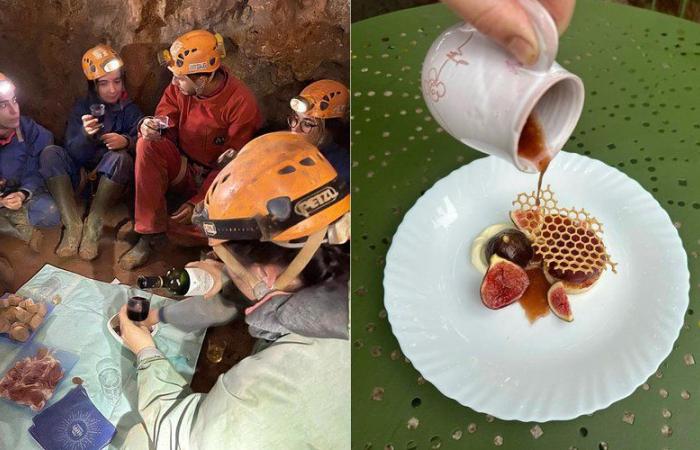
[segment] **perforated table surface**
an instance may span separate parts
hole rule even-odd
[[[620,169],[640,183],[667,210],[679,232],[688,256],[691,275],[690,306],[674,350],[653,375],[631,395],[594,414],[573,420],[537,424],[499,420],[474,411],[446,397],[422,378],[402,353],[389,325],[383,302],[382,278],[387,250],[402,217],[424,191],[458,167],[484,155],[462,145],[438,127],[426,108],[419,88],[422,59],[436,36],[459,20],[441,4],[396,12],[357,23],[352,26],[352,181],[353,185],[352,304],[352,425],[353,449],[499,448],[524,450],[529,449],[700,449],[700,370],[693,356],[700,356],[700,314],[692,314],[698,303],[698,254],[700,250],[700,81],[700,25],[641,9],[611,3],[578,1],[571,27],[561,39],[558,62],[584,79],[586,100],[582,116],[565,150],[588,155]]]

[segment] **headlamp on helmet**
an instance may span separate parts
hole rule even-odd
[[[291,109],[298,113],[305,113],[311,109],[313,105],[309,99],[299,96],[295,96],[290,101],[290,105]]]
[[[122,67],[122,63],[120,59],[114,58],[105,63],[103,67],[104,71],[108,73],[112,72]]]
[[[9,81],[5,80],[1,80],[0,83],[0,94],[4,95],[10,92],[13,86],[13,84]]]

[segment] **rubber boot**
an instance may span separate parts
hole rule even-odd
[[[23,241],[28,242],[31,235],[27,236],[15,227],[8,217],[9,210],[0,207],[0,235],[12,237]]]
[[[76,255],[80,242],[83,225],[78,210],[72,185],[68,175],[60,175],[47,179],[47,185],[59,209],[64,227],[63,236],[55,253],[60,257],[68,257]]]
[[[162,234],[141,235],[135,246],[133,247],[120,258],[119,265],[124,270],[129,270],[129,271],[142,266],[147,262],[151,253],[151,249],[153,242],[159,240],[165,235],[161,233]]]
[[[98,255],[98,249],[103,227],[103,219],[105,213],[122,191],[122,185],[116,183],[104,176],[102,176],[99,182],[97,190],[92,202],[89,215],[85,221],[82,234],[82,240],[80,244],[79,253],[80,258],[89,261],[95,259]]]
[[[131,219],[122,224],[119,228],[116,236],[117,240],[124,241],[134,244],[138,241],[139,237],[138,233],[134,232],[134,223]]]
[[[41,244],[43,240],[43,234],[29,222],[28,211],[24,206],[17,210],[10,210],[6,208],[2,208],[2,219],[0,219],[0,233],[17,238],[28,244],[31,250],[39,253]]]

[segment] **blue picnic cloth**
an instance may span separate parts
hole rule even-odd
[[[127,300],[127,286],[104,283],[46,264],[38,273],[19,289],[18,294],[40,300],[61,300],[34,337],[33,342],[62,349],[78,356],[79,360],[66,379],[61,382],[46,407],[50,407],[75,387],[71,380],[75,377],[79,377],[91,401],[99,412],[116,427],[117,431],[108,448],[117,448],[122,444],[129,429],[141,421],[138,411],[137,380],[134,355],[115,340],[108,331],[107,322]],[[156,345],[185,379],[191,381],[204,336],[204,331],[186,333],[170,325],[161,323],[154,336]],[[32,424],[32,418],[36,413],[25,407],[16,407],[8,402],[0,402],[0,449],[40,449],[41,447],[27,431]],[[103,390],[98,377],[98,364],[107,360],[118,370],[121,378],[121,391],[117,400],[110,399]],[[0,340],[0,378],[6,372],[23,347]],[[151,307],[160,307],[175,301],[154,295],[151,301]]]

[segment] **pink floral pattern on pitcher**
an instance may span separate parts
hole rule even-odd
[[[424,88],[429,95],[432,100],[437,103],[440,98],[444,96],[446,92],[446,88],[443,82],[438,80],[439,72],[434,68],[430,69],[428,78],[425,83],[426,85]]]
[[[440,79],[441,74],[443,69],[448,62],[451,61],[458,65],[468,65],[469,63],[464,54],[463,49],[473,36],[473,32],[470,32],[465,41],[455,49],[450,50],[445,54],[446,58],[438,70],[434,67],[429,70],[428,75],[428,79],[424,81],[424,89],[434,103],[438,103],[441,98],[445,96],[446,92],[446,86]]]

